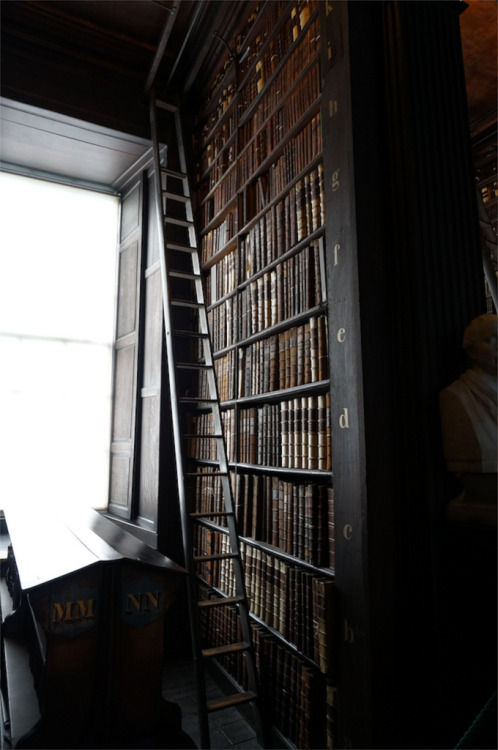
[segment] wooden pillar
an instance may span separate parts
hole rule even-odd
[[[332,392],[333,460],[337,539],[337,582],[340,602],[338,712],[338,747],[422,747],[424,742],[437,742],[439,683],[444,664],[439,661],[441,613],[439,609],[442,525],[447,479],[441,448],[438,402],[438,391],[458,375],[461,367],[461,334],[466,324],[485,307],[458,16],[465,4],[457,2],[325,2],[321,4],[324,145]]]

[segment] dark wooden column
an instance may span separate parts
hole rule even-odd
[[[461,336],[467,322],[485,309],[459,23],[463,2],[327,2],[322,4],[324,161],[325,165],[333,421],[333,457],[337,539],[337,580],[340,604],[340,666],[338,692],[338,745],[359,747],[437,747],[442,674],[446,666],[440,655],[444,614],[441,610],[443,514],[448,489],[440,439],[438,394],[462,369]]]

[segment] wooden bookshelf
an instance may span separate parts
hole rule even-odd
[[[456,371],[461,329],[481,308],[478,242],[471,171],[456,170],[460,152],[469,167],[468,130],[463,102],[464,80],[459,64],[458,3],[261,2],[224,62],[203,106],[195,105],[194,160],[197,165],[196,213],[202,246],[202,264],[238,522],[254,626],[254,640],[265,705],[278,743],[293,747],[394,747],[405,741],[411,706],[422,704],[424,716],[412,742],[421,744],[427,728],[439,732],[434,706],[440,705],[442,667],[430,661],[443,639],[440,517],[445,479],[439,464],[437,393]],[[191,491],[194,511],[212,513],[195,541],[205,549],[223,551],[226,530],[216,513],[221,507],[208,441],[204,450],[189,457],[206,472]],[[205,635],[215,638],[236,628],[235,612],[227,609],[222,619],[206,616]],[[205,570],[206,580],[223,589],[228,579],[226,565],[213,560]],[[450,119],[439,95],[455,84],[455,119]],[[222,666],[236,680],[245,680],[242,659],[236,658]],[[421,105],[426,90],[430,97],[431,119]]]
[[[197,120],[194,137],[197,184],[197,217],[201,241],[201,260],[232,481],[263,702],[280,745],[304,747],[332,747],[334,719],[334,511],[332,477],[327,299],[324,236],[324,181],[322,147],[318,4],[314,2],[269,2],[251,15],[246,32],[238,38],[235,60],[228,57]],[[220,480],[212,474],[210,463],[215,457],[215,440],[191,441],[189,457],[205,468],[191,489],[193,512],[212,514],[196,531],[194,545],[211,554],[222,554],[227,545],[227,530],[216,512],[221,510]],[[236,610],[226,607],[222,615],[206,609],[203,634],[210,646],[218,646],[237,625]],[[230,560],[204,561],[201,574],[208,583],[228,594]],[[242,685],[245,681],[243,658],[233,655],[219,661],[223,670]],[[194,415],[189,428],[191,434],[209,434],[209,415]]]

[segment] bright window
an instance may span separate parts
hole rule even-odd
[[[0,172],[0,496],[3,502],[80,504],[101,508],[107,506],[110,433],[112,352],[115,292],[115,269],[119,200],[115,196]]]

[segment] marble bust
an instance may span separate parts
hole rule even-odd
[[[448,507],[448,518],[456,523],[496,525],[497,475],[497,367],[498,315],[484,314],[473,320],[466,329],[463,338],[463,347],[469,358],[470,366],[458,379],[440,392],[440,407],[444,454],[448,470],[456,475],[462,482],[463,490],[459,496],[451,501]]]

